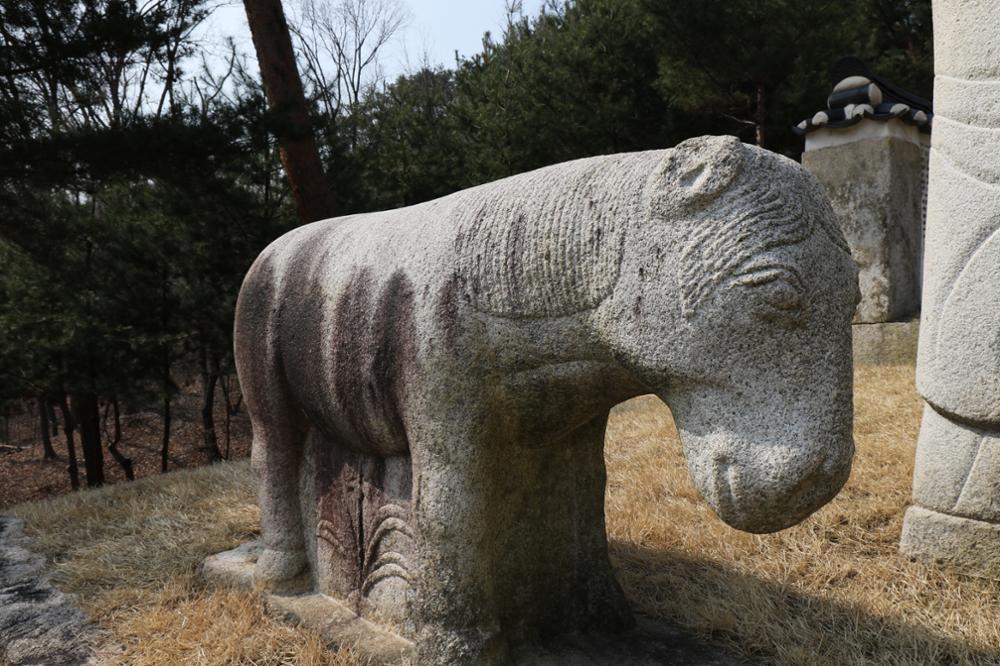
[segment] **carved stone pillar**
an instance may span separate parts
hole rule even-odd
[[[919,439],[914,478],[914,505],[906,514],[901,545],[904,554],[951,563],[971,573],[1000,578],[1000,32],[997,28],[1000,0],[934,0],[935,78],[935,125],[931,148],[923,301],[917,372],[918,389],[927,402]]]

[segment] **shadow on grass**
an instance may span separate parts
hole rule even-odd
[[[1000,645],[993,649],[978,649],[930,627],[906,620],[905,609],[894,609],[898,612],[882,616],[863,606],[804,593],[790,586],[757,578],[712,561],[695,558],[675,552],[644,548],[631,543],[613,541],[610,545],[611,558],[618,577],[636,612],[674,624],[717,643],[754,664],[808,665],[819,664],[874,664],[946,666],[1000,666]]]

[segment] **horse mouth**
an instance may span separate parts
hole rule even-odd
[[[748,473],[726,457],[721,457],[713,461],[710,485],[711,497],[706,497],[719,517],[731,527],[747,532],[760,534],[780,531],[798,523],[822,506],[838,492],[846,478],[845,474],[831,473],[825,460],[820,459],[792,478],[769,478]]]

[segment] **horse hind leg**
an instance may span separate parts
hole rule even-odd
[[[294,578],[307,567],[301,511],[299,480],[307,429],[304,418],[289,396],[273,358],[262,349],[257,349],[254,355],[242,355],[238,344],[237,364],[253,432],[251,463],[257,479],[258,500],[261,514],[261,537],[263,549],[258,558],[254,576],[259,584],[267,589]]]
[[[261,514],[261,526],[263,549],[258,558],[255,575],[259,584],[268,587],[294,578],[306,568],[307,558],[304,546],[303,528],[299,495],[299,473],[303,456],[305,430],[294,410],[279,396],[272,394],[266,405],[260,405],[252,412],[253,434],[251,462],[258,480],[258,498]]]
[[[263,549],[258,559],[255,573],[258,583],[266,587],[294,578],[306,568],[307,560],[304,546],[303,527],[299,497],[299,471],[302,463],[307,423],[288,390],[276,341],[278,336],[275,303],[282,297],[277,289],[274,263],[265,251],[249,271],[237,301],[234,332],[235,361],[241,387],[253,429],[251,460],[257,479]]]

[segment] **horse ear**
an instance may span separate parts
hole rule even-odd
[[[747,150],[737,138],[730,136],[704,136],[686,140],[668,151],[656,173],[655,183],[656,199],[665,209],[686,210],[702,208],[732,186],[743,170]]]

